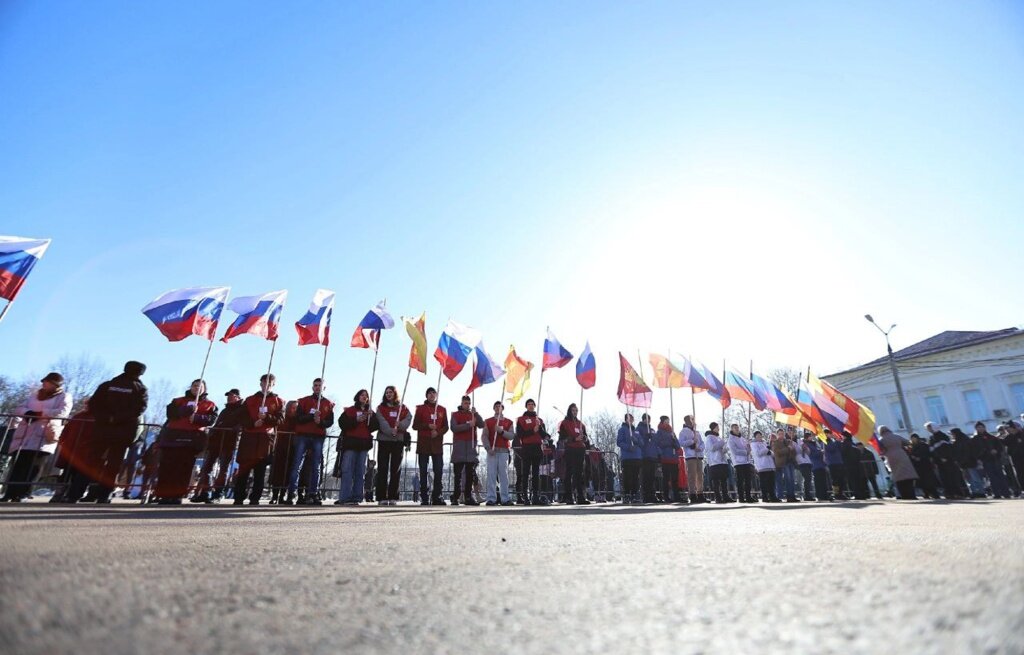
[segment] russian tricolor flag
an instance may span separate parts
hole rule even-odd
[[[752,374],[752,382],[754,387],[758,390],[765,402],[766,407],[773,411],[789,415],[797,414],[797,408],[789,398],[772,382],[756,374]]]
[[[0,236],[0,298],[10,301],[14,300],[32,269],[43,255],[51,243],[51,239],[33,239],[9,236]]]
[[[476,362],[474,367],[472,379],[467,389],[466,394],[471,394],[475,389],[484,385],[492,383],[504,376],[506,372],[497,362],[492,359],[486,351],[482,341],[475,347]]]
[[[213,341],[220,316],[224,308],[230,287],[196,287],[168,291],[144,307],[142,311],[157,327],[163,335],[171,341],[179,341],[193,335],[197,335]]]
[[[707,385],[706,389],[710,395],[718,400],[723,408],[728,408],[731,403],[731,397],[729,392],[721,381],[716,377],[712,371],[702,364],[698,362],[693,362],[693,366],[698,369],[700,376],[706,381]]]
[[[351,341],[351,346],[359,348],[371,348],[378,350],[380,330],[394,328],[394,321],[391,315],[386,311],[385,306],[386,301],[382,300],[368,312],[355,329]]]
[[[553,333],[548,329],[546,338],[544,344],[542,370],[553,368],[559,368],[563,366],[573,359],[573,355],[563,347]]]
[[[583,389],[588,389],[594,386],[596,382],[596,365],[594,356],[587,341],[583,352],[577,360],[576,371],[577,381]]]
[[[759,411],[764,410],[766,406],[766,400],[759,390],[753,385],[752,381],[745,378],[740,374],[731,370],[726,370],[724,385],[732,398],[752,403],[755,408]]]
[[[443,374],[450,380],[454,379],[464,367],[470,354],[479,343],[481,339],[480,333],[476,330],[460,324],[450,319],[441,336],[433,357],[441,364]]]
[[[711,388],[710,384],[702,375],[698,365],[696,366],[687,358],[683,358],[683,365],[681,368],[684,380],[684,386],[689,386],[695,391],[702,391]]]
[[[315,294],[308,310],[295,324],[299,339],[299,345],[329,345],[330,322],[335,302],[335,292],[324,289],[318,289]]]
[[[228,328],[221,340],[226,343],[230,339],[243,334],[252,334],[270,340],[277,340],[280,320],[287,294],[286,290],[271,292],[257,296],[238,297],[232,300],[228,306],[230,310],[238,314],[237,318]]]

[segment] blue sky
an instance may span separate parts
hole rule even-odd
[[[384,296],[396,316],[427,312],[431,344],[449,315],[480,330],[491,353],[502,358],[510,343],[537,362],[547,324],[575,354],[589,338],[597,359],[599,385],[587,396],[590,407],[615,407],[616,353],[675,349],[717,367],[724,357],[738,367],[813,366],[820,374],[876,358],[885,346],[862,314],[900,324],[893,336],[897,348],[947,329],[994,329],[1021,324],[1024,183],[1024,11],[1019,3],[676,3],[15,2],[0,5],[0,233],[55,239],[2,325],[2,372],[17,375],[41,371],[60,354],[90,352],[116,365],[131,357],[149,363],[149,379],[167,378],[183,389],[199,372],[204,342],[166,343],[138,310],[165,289],[230,284],[236,296],[290,290],[276,366],[284,396],[303,394],[319,369],[321,350],[295,347],[292,327],[318,286],[337,290],[336,341],[328,359],[329,394],[346,401],[369,380],[372,355],[342,343],[366,310]],[[208,376],[212,389],[254,390],[270,347],[252,336],[215,346]],[[377,385],[403,380],[409,339],[396,330],[384,336]],[[579,394],[570,370],[545,376],[545,403],[563,408]],[[410,401],[436,380],[436,365],[410,383]],[[467,373],[441,389],[447,405],[469,384]]]

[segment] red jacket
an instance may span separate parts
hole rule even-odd
[[[247,411],[247,415],[236,458],[238,462],[250,462],[259,461],[269,456],[272,450],[277,426],[284,422],[284,402],[279,396],[271,392],[266,395],[265,406],[263,392],[258,392],[245,399],[244,404]],[[254,424],[261,419],[263,424],[258,427]]]
[[[447,432],[449,428],[446,408],[436,404],[423,403],[425,404],[417,406],[412,427],[417,433],[417,454],[430,454],[439,455],[443,454],[443,437]],[[436,429],[437,435],[431,438],[430,430],[432,427]]]
[[[332,426],[334,422],[334,403],[323,397],[319,397],[319,412],[321,416],[320,422],[314,422],[313,418],[318,406],[318,396],[311,395],[298,400],[294,429],[296,433],[318,436],[326,436],[326,429]]]
[[[497,417],[491,417],[485,421],[485,448],[489,450],[498,449],[508,449],[510,445],[510,438],[512,434],[513,423],[510,419],[503,417],[500,422],[500,428],[504,431],[503,435],[496,434],[499,425]]]
[[[516,425],[516,433],[519,438],[522,445],[541,445],[543,440],[540,430],[543,426],[543,420],[538,417],[535,412],[530,412],[525,414],[518,418]]]
[[[451,428],[468,424],[473,425],[472,429],[463,431],[458,431],[452,430],[453,437],[453,441],[471,441],[475,443],[477,435],[476,420],[476,415],[471,411],[465,411],[460,408],[454,412],[451,418]]]
[[[369,451],[372,446],[372,432],[376,430],[373,410],[368,405],[364,407],[354,405],[344,410],[339,420],[339,424],[342,429],[342,439],[340,443],[341,450]]]
[[[586,429],[582,422],[577,419],[564,419],[559,427],[559,433],[561,437],[565,438],[565,447],[575,449],[585,449],[584,438],[586,434]]]
[[[219,413],[216,405],[203,394],[196,405],[194,415],[187,404],[195,401],[191,394],[173,399],[167,408],[168,420],[165,425],[165,429],[195,432],[200,432],[204,428],[214,424]]]

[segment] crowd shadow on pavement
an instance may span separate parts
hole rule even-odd
[[[969,505],[990,504],[993,500],[935,500],[901,501],[872,499],[863,501],[811,502],[771,504],[681,505],[668,504],[636,505],[600,504],[583,506],[575,505],[492,507],[447,507],[414,505],[390,507],[371,506],[345,507],[326,505],[321,507],[189,505],[165,506],[118,503],[104,506],[88,505],[71,506],[34,503],[0,506],[0,522],[73,520],[77,521],[131,519],[179,520],[195,521],[231,519],[336,518],[353,518],[375,516],[389,516],[398,517],[429,514],[483,518],[506,516],[605,515],[613,516],[663,513],[692,514],[707,512],[754,510],[777,511],[797,511],[815,508],[824,509],[862,510],[895,502],[901,505]]]

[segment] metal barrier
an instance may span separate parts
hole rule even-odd
[[[86,497],[107,496],[118,488],[122,497],[150,502],[160,485],[161,468],[178,470],[184,461],[188,467],[187,482],[177,497],[185,498],[205,492],[235,501],[235,481],[239,466],[238,455],[248,441],[258,438],[235,430],[210,429],[196,433],[191,444],[160,445],[158,438],[164,426],[142,423],[133,435],[97,435],[93,418],[62,418],[63,428],[50,453],[34,448],[10,452],[15,433],[14,423],[27,417],[0,413],[0,484],[5,500],[52,494],[51,503],[88,493]],[[258,461],[269,473],[260,498],[286,497],[294,456],[295,438],[299,433],[278,431],[268,456]],[[616,452],[587,451],[584,474],[588,496],[598,502],[616,498],[621,468]],[[425,488],[429,498],[433,481],[433,468],[416,453],[416,438],[402,452],[398,489],[400,501],[423,502],[422,492]],[[314,493],[325,502],[337,499],[340,488],[340,435],[329,435],[323,438],[318,485]],[[540,465],[540,493],[545,503],[561,500],[565,473],[561,449],[547,449]],[[475,500],[482,502],[485,494],[487,453],[476,443],[477,462],[467,467],[473,476],[468,485]],[[453,441],[443,443],[442,499],[448,500],[454,489]],[[517,499],[519,482],[518,452],[510,452],[508,474],[510,499]],[[375,500],[377,468],[360,483],[364,501]],[[297,490],[309,496],[309,490],[303,490],[307,471],[300,471]],[[375,463],[379,441],[375,437],[367,458]]]

